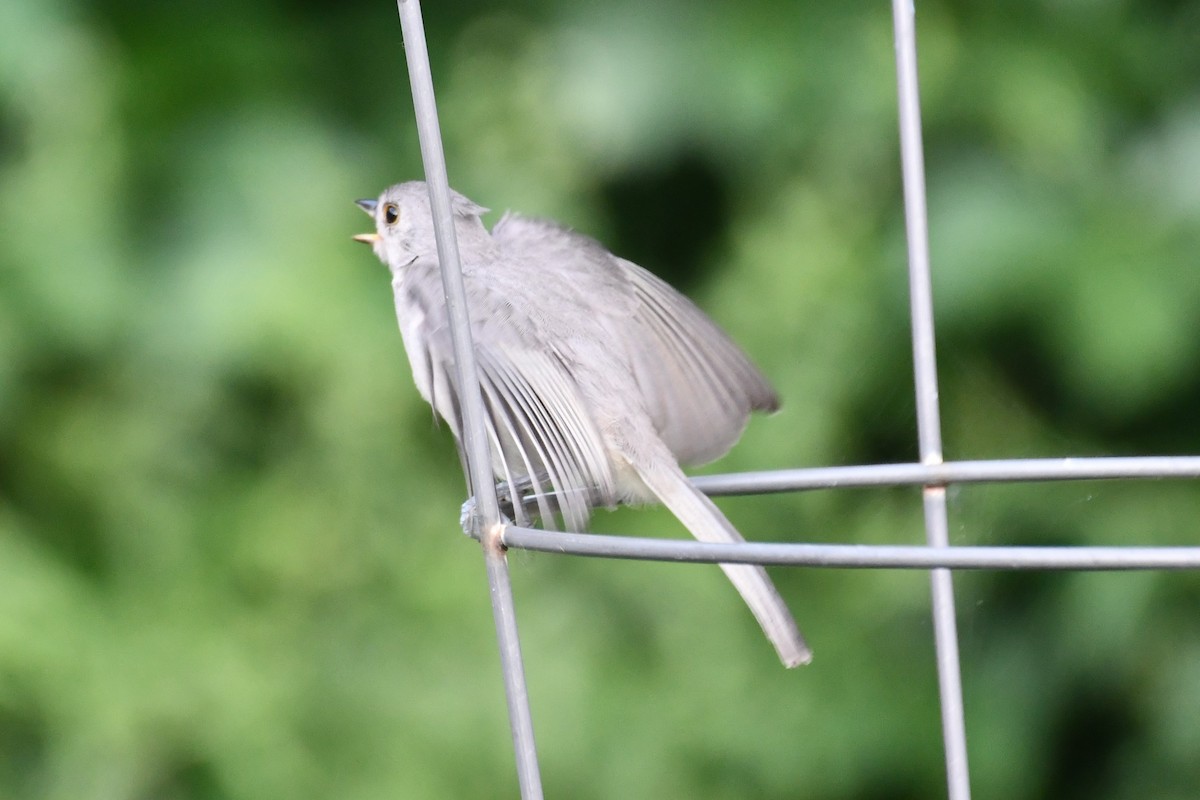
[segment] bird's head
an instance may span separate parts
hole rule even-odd
[[[427,184],[418,180],[394,185],[385,190],[378,199],[361,199],[355,203],[374,219],[375,231],[354,236],[354,240],[371,244],[376,255],[394,272],[403,268],[422,256],[436,257],[436,244]],[[470,222],[482,230],[481,215],[488,210],[451,190],[451,211],[457,223]]]

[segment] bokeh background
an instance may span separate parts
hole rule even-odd
[[[351,201],[421,174],[396,9],[387,3],[5,0],[0,6],[0,797],[75,800],[515,797],[515,779],[482,559],[456,527],[463,483],[451,442],[411,386],[383,266],[348,238],[368,223]],[[719,471],[916,459],[889,7],[882,2],[431,2],[425,12],[453,185],[486,205],[560,218],[673,281],[722,322],[779,385],[785,410],[755,423]],[[1194,2],[919,2],[918,15],[946,455],[950,458],[1197,453],[1200,441],[1200,5]],[[773,571],[817,653],[812,667],[785,673],[717,568],[576,560],[515,552],[511,558],[547,794],[562,798],[929,798],[945,793],[926,578],[921,572]],[[1194,574],[979,574],[957,577],[970,756],[977,798],[1194,798],[1200,790],[1200,578]],[[953,540],[981,544],[1195,544],[1200,491],[1184,481],[959,488],[950,497]],[[897,490],[723,499],[728,514],[750,538],[831,542],[922,542],[919,493]],[[683,536],[662,510],[623,510],[597,516],[600,531]]]

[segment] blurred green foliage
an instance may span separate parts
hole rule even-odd
[[[463,485],[452,446],[410,384],[384,269],[348,238],[367,222],[350,201],[421,173],[394,7],[384,3],[142,3],[129,0],[4,0],[0,19],[0,797],[70,800],[514,797],[515,783],[485,581],[477,548],[455,531]],[[674,281],[728,327],[779,385],[786,409],[755,424],[718,470],[913,460],[915,444],[889,10],[883,2],[533,2],[429,4],[426,14],[453,184],[484,204],[561,218]],[[917,4],[945,435],[948,458],[1196,452],[1200,447],[1200,5],[1194,2],[1012,2]],[[717,569],[575,560],[517,553],[511,556],[547,793],[568,798],[926,798],[945,792],[925,576],[910,572],[774,571],[817,652],[813,666],[785,674]],[[1192,574],[961,574],[957,586],[975,796],[1013,798],[1194,798],[1200,777],[1200,581]],[[1198,491],[1184,482],[967,487],[951,495],[954,541],[991,544],[1194,544]],[[922,541],[918,495],[902,490],[728,499],[722,504],[750,538],[885,543]],[[645,509],[598,516],[600,530],[681,535],[668,513]]]

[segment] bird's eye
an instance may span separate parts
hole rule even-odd
[[[400,214],[398,206],[394,203],[387,203],[384,208],[384,216],[385,222],[389,225],[393,225],[398,221]]]

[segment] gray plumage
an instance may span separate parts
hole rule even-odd
[[[691,302],[648,271],[612,254],[593,240],[556,223],[507,214],[488,232],[480,218],[486,209],[452,191],[452,206],[475,345],[494,475],[512,486],[529,486],[543,526],[583,531],[594,507],[661,501],[701,541],[728,542],[743,539],[716,506],[689,482],[679,466],[702,464],[723,455],[741,436],[752,410],[775,411],[779,400],[768,382],[724,332]],[[426,184],[412,181],[390,187],[375,201],[358,201],[376,220],[376,233],[360,236],[390,269],[398,320],[417,388],[462,442],[457,379]],[[807,663],[812,656],[791,615],[761,566],[721,565],[754,614],[787,667]],[[518,521],[527,524],[522,504],[515,503]]]

